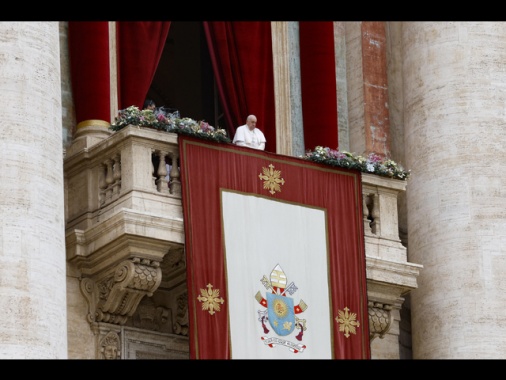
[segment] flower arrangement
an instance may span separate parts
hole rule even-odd
[[[308,151],[303,158],[313,161],[333,166],[360,170],[362,172],[369,173],[401,180],[407,180],[411,174],[409,170],[405,170],[401,165],[390,159],[382,159],[379,155],[372,153],[365,157],[359,155],[355,155],[346,151],[341,152],[327,147],[318,146],[312,151]]]
[[[131,106],[127,108],[119,111],[114,123],[110,124],[110,129],[114,131],[120,130],[129,125],[149,127],[164,131],[187,135],[218,142],[231,142],[227,135],[226,130],[213,127],[204,121],[197,121],[187,117],[181,118],[178,111],[172,113],[161,107],[154,110],[145,109],[141,110],[136,106]]]

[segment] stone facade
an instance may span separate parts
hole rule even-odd
[[[173,161],[178,159],[177,136],[138,128],[129,128],[113,134],[107,129],[107,123],[96,120],[75,125],[67,43],[67,23],[37,23],[38,28],[51,30],[53,40],[35,41],[40,51],[50,55],[59,70],[54,70],[44,86],[54,87],[56,108],[62,112],[47,114],[59,119],[47,125],[58,130],[50,144],[63,144],[63,154],[57,157],[56,162],[64,157],[60,183],[51,176],[52,185],[64,194],[52,194],[49,199],[60,200],[59,206],[65,221],[65,235],[52,238],[52,244],[66,244],[45,257],[50,259],[47,269],[52,271],[45,278],[48,286],[54,286],[63,270],[53,270],[54,264],[62,264],[61,253],[66,252],[66,285],[57,288],[66,293],[50,314],[52,330],[59,326],[58,338],[48,338],[52,344],[58,343],[59,352],[35,351],[22,342],[19,350],[5,350],[7,357],[47,357],[83,359],[187,358],[189,350],[183,227],[179,174],[175,165],[168,174],[163,165],[153,166],[154,161],[161,162],[167,157]],[[409,262],[398,235],[397,197],[407,189],[395,180],[381,180],[365,176],[364,181],[364,223],[367,237],[366,248],[370,327],[374,358],[398,358],[399,313],[406,293],[415,288],[420,266]],[[290,103],[279,103],[277,107],[285,107],[285,125],[297,112],[297,61],[293,50],[286,50],[287,46],[296,46],[296,22],[286,26],[280,23],[272,38],[288,58],[275,63],[280,87],[289,79]],[[292,143],[286,147],[300,153],[302,135],[294,129]],[[3,25],[8,33],[19,33],[24,29],[17,25]],[[343,75],[346,64],[340,55],[341,88],[346,81]],[[22,325],[13,324],[10,333],[18,337]],[[29,314],[24,309],[19,312],[21,320],[27,320]],[[26,335],[41,333],[38,329],[24,329]],[[30,33],[21,34],[12,40],[21,41]],[[46,165],[59,166],[44,157]],[[52,206],[43,212],[54,213],[56,207]],[[55,175],[55,171],[48,169],[42,173]],[[13,141],[21,140],[20,135],[13,134]],[[38,59],[47,65],[48,57]],[[32,233],[34,242],[42,239]],[[44,148],[40,155],[47,158]],[[346,33],[341,23],[340,33]],[[170,178],[170,188],[166,179],[167,174]]]
[[[364,221],[372,359],[486,359],[506,357],[503,286],[505,225],[505,176],[502,171],[504,137],[503,128],[506,77],[501,65],[505,53],[506,26],[499,22],[389,22],[385,23],[335,22],[337,80],[340,145],[359,155],[375,147],[372,125],[376,114],[389,125],[383,129],[386,152],[413,171],[408,183],[363,175]],[[132,128],[112,134],[99,121],[76,128],[68,61],[66,24],[57,22],[1,23],[1,93],[6,110],[2,142],[0,253],[0,289],[2,309],[0,336],[1,358],[136,359],[179,359],[188,357],[188,323],[185,305],[184,233],[177,169],[171,170],[172,187],[166,186],[164,168],[152,167],[153,157],[177,159],[177,136]],[[275,71],[279,90],[297,95],[294,59],[287,47],[294,44],[295,25],[275,25],[277,48],[286,55],[277,60]],[[286,130],[297,109],[294,96],[279,101],[277,107],[285,108],[278,120]],[[292,141],[285,145],[287,151],[299,152],[301,136],[291,129]],[[380,51],[365,51],[369,44]]]

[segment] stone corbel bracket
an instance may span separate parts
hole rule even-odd
[[[127,321],[128,317],[132,316],[141,300],[145,296],[151,296],[161,283],[162,275],[159,262],[152,260],[139,258],[137,257],[122,262],[115,268],[114,272],[97,282],[90,278],[83,278],[81,281],[81,290],[88,302],[89,308],[87,319],[91,323],[100,322],[104,322],[123,325]]]
[[[183,219],[165,217],[138,212],[128,209],[122,209],[109,218],[85,230],[74,229],[68,232],[66,237],[69,274],[79,279],[81,291],[88,303],[87,319],[92,325],[101,322],[119,325],[124,325],[129,317],[133,315],[143,296],[152,296],[162,282],[162,273],[164,257],[172,257],[172,250],[179,254],[184,246]]]
[[[393,316],[391,312],[392,306],[390,305],[372,302],[369,302],[368,305],[369,323],[370,337],[370,342],[377,337],[383,338],[384,336],[389,330],[393,322]]]

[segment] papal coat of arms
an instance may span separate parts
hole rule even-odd
[[[303,334],[306,329],[306,320],[299,318],[299,314],[303,313],[308,307],[302,299],[296,306],[291,297],[298,289],[292,281],[289,285],[286,276],[279,264],[277,264],[270,274],[270,280],[264,275],[261,282],[267,290],[265,299],[259,290],[254,297],[266,309],[258,310],[258,319],[263,329],[264,334],[261,338],[265,344],[272,348],[278,345],[285,346],[291,351],[295,353],[303,352],[306,348],[304,344],[289,340],[291,333],[297,341],[302,342]],[[269,324],[276,336],[268,336],[271,332],[268,326]]]

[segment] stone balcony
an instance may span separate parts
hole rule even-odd
[[[73,143],[67,151],[64,162],[66,218],[66,247],[69,275],[79,279],[81,291],[86,301],[87,319],[97,338],[97,348],[107,336],[126,328],[156,331],[155,336],[188,336],[183,216],[180,177],[177,163],[179,156],[177,134],[131,126],[114,133],[107,129],[107,124],[99,121],[90,121],[78,129]],[[422,266],[407,262],[406,249],[399,240],[397,206],[397,195],[406,190],[406,182],[364,173],[362,177],[366,262],[371,340],[388,332],[398,335],[399,311],[404,300],[403,296],[417,287],[416,279]],[[165,162],[171,166],[168,172]]]

